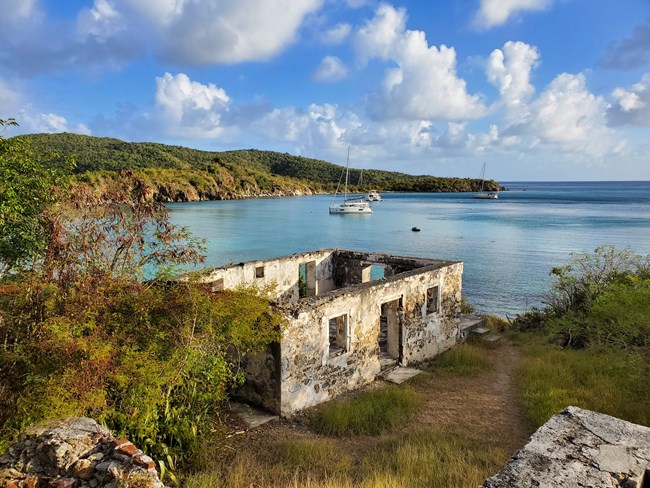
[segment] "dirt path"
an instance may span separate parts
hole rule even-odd
[[[494,362],[494,367],[476,376],[467,377],[432,375],[423,386],[427,394],[426,406],[415,421],[416,424],[431,427],[453,427],[463,425],[480,434],[493,440],[495,444],[512,454],[526,443],[534,429],[523,415],[516,389],[514,372],[521,362],[521,355],[519,350],[505,339],[499,345],[489,350]]]

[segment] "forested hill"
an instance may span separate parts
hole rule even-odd
[[[37,154],[47,154],[54,150],[63,156],[75,155],[78,178],[94,185],[100,185],[120,169],[133,169],[155,189],[157,198],[163,201],[179,201],[229,199],[264,196],[294,195],[333,192],[341,178],[343,167],[328,162],[275,152],[250,149],[233,151],[213,152],[155,143],[129,143],[116,139],[63,133],[59,134],[37,134],[21,136],[30,139]],[[352,191],[364,192],[372,188],[382,191],[446,192],[453,191],[479,191],[481,183],[478,179],[415,176],[402,173],[377,170],[363,170],[362,186],[355,186],[361,177],[361,170],[350,169]],[[485,181],[486,190],[498,190],[501,186],[495,181]]]

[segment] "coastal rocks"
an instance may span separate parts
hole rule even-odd
[[[607,415],[573,407],[569,407],[550,419],[534,433],[528,444],[512,458],[501,472],[485,481],[481,488],[508,488],[516,486],[542,486],[548,488],[559,488],[568,486],[637,488],[646,487],[650,480],[650,428],[630,423]]]
[[[51,487],[56,488],[134,487],[143,488],[165,488],[157,474],[154,461],[126,439],[115,439],[111,432],[89,418],[74,418],[62,420],[32,428],[8,449],[8,453],[0,458],[0,487],[23,488]]]

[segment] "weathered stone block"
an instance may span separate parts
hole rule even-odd
[[[634,424],[603,414],[574,407],[569,407],[553,417],[535,432],[526,446],[514,455],[502,471],[485,481],[482,488],[508,488],[518,486],[539,486],[549,488],[561,488],[575,486],[598,488],[620,487],[625,488],[641,487],[644,474],[650,467],[650,428]]]

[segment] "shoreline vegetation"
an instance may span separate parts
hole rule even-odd
[[[160,202],[181,202],[306,195],[334,193],[340,180],[343,167],[332,163],[278,152],[251,149],[231,151],[213,152],[155,143],[129,143],[117,139],[63,133],[59,134],[37,134],[18,136],[29,141],[37,154],[49,154],[55,152],[64,157],[74,156],[76,164],[75,173],[77,180],[96,188],[104,187],[123,169],[131,170],[153,190],[153,198]],[[407,175],[403,173],[369,169],[363,171],[363,186],[350,185],[351,193],[365,193],[372,188],[383,192],[478,192],[481,188],[481,179]],[[504,187],[494,180],[485,180],[484,191],[504,191]],[[350,169],[350,182],[358,182],[361,178],[361,169]]]
[[[169,485],[196,488],[219,486],[232,488],[259,487],[362,488],[475,486],[497,471],[539,425],[568,405],[594,410],[642,425],[650,425],[650,257],[605,246],[550,270],[554,278],[544,310],[535,309],[511,322],[489,317],[487,326],[505,336],[501,344],[463,343],[439,356],[425,372],[399,387],[381,388],[380,384],[306,411],[293,419],[269,423],[256,430],[242,431],[225,410],[231,390],[244,380],[238,360],[279,340],[283,321],[271,312],[265,290],[253,289],[216,293],[196,282],[170,285],[175,265],[203,262],[203,243],[169,223],[164,205],[151,199],[151,191],[137,171],[124,171],[93,191],[68,176],[74,166],[70,158],[33,148],[25,138],[4,139],[0,139],[0,455],[29,425],[62,417],[90,416],[156,458],[163,479]],[[155,281],[144,281],[144,270],[149,262],[165,269]],[[0,127],[16,123],[0,119]]]

